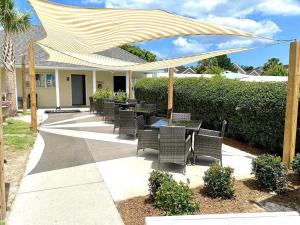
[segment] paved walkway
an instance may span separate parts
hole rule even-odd
[[[95,163],[100,160],[105,160],[114,158],[114,154],[108,154],[114,144],[113,142],[111,146],[103,145],[98,141],[49,133],[42,130],[50,123],[69,125],[67,124],[89,123],[90,127],[94,121],[99,127],[99,121],[95,117],[91,116],[87,113],[78,113],[76,114],[49,114],[49,118],[42,125],[40,133],[44,140],[45,144],[45,149],[38,147],[33,150],[29,165],[31,168],[34,161],[38,162],[32,170],[23,179],[17,196],[8,219],[7,225],[97,225],[118,225],[123,223],[118,213],[111,196]],[[129,145],[129,150],[135,151],[134,145]],[[99,154],[99,150],[107,152],[107,154]],[[42,155],[38,161],[34,155]],[[126,155],[120,151],[120,157]],[[118,148],[118,144],[114,147]]]
[[[23,179],[7,225],[104,225],[109,224],[118,225],[123,223],[114,204],[117,201],[148,194],[148,178],[151,171],[157,168],[157,152],[149,150],[139,152],[139,157],[136,157],[136,148],[137,140],[121,139],[117,133],[113,134],[113,125],[105,123],[95,116],[85,112],[80,113],[50,114],[40,128],[40,134],[44,141],[44,147],[34,149],[28,164],[28,173]],[[223,156],[223,165],[235,168],[235,175],[237,179],[250,177],[252,155],[223,144],[222,152]],[[189,179],[191,188],[203,184],[203,174],[209,167],[211,159],[200,159],[196,164],[187,166],[186,176],[182,174],[182,168],[177,166],[162,165],[162,168],[172,173],[175,179],[185,181]]]

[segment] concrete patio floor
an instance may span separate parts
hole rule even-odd
[[[29,167],[33,168],[23,179],[17,196],[8,220],[9,225],[23,225],[84,224],[122,224],[122,221],[113,202],[137,196],[148,194],[148,178],[151,171],[157,168],[157,152],[150,150],[140,151],[136,158],[136,148],[137,140],[121,139],[113,132],[113,124],[106,124],[97,117],[85,112],[80,113],[49,114],[47,119],[40,128],[40,134],[44,141],[44,148],[32,153],[40,157],[32,156],[34,162],[29,162]],[[223,165],[234,167],[236,179],[251,177],[251,161],[254,156],[223,144]],[[200,158],[195,165],[188,165],[186,175],[181,174],[183,168],[165,163],[161,168],[172,173],[175,179],[185,181],[189,179],[191,188],[203,184],[202,176],[212,160]]]

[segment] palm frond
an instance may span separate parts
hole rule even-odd
[[[19,11],[15,8],[14,1],[12,0],[0,0],[0,24],[3,28],[6,33],[9,34],[13,34],[22,33],[28,30],[31,26],[30,22],[31,18],[30,13],[26,11],[26,12],[22,13],[18,12]]]

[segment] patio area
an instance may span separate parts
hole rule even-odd
[[[148,179],[151,171],[158,168],[158,152],[150,149],[144,151],[140,151],[136,157],[137,139],[119,137],[118,130],[113,134],[114,124],[106,123],[100,117],[86,113],[74,113],[71,120],[69,114],[49,114],[49,119],[41,126],[42,135],[46,140],[51,137],[58,137],[62,140],[75,139],[77,144],[81,138],[83,141],[84,146],[76,145],[76,150],[71,148],[64,150],[64,153],[69,152],[69,154],[63,154],[57,150],[56,154],[49,158],[42,157],[35,170],[43,171],[51,169],[60,169],[58,168],[45,168],[45,164],[53,166],[58,164],[58,162],[69,162],[67,166],[73,166],[84,163],[95,163],[107,186],[111,194],[114,201],[125,200],[137,196],[148,195]],[[189,181],[192,188],[203,184],[203,174],[214,160],[209,158],[198,157],[195,166],[188,163],[185,176],[182,172],[182,166],[174,164],[165,163],[161,165],[161,170],[166,171],[172,174],[176,180],[185,182]],[[243,179],[251,177],[251,161],[255,156],[227,145],[222,144],[223,166],[232,166],[235,170],[235,177],[238,179]],[[76,163],[72,154],[82,154],[83,158],[91,157],[91,159],[85,162],[81,161]],[[83,149],[87,148],[84,156]],[[45,151],[43,155],[48,155]],[[77,152],[82,150],[82,153]],[[127,178],[130,174],[130,179]],[[73,146],[75,144],[69,143]],[[71,157],[67,159],[64,157]]]

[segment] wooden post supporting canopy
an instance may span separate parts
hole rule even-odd
[[[173,104],[173,98],[174,92],[173,94],[174,87],[173,89],[174,81],[174,68],[169,68],[169,79],[168,96],[168,110],[167,114],[169,121],[169,125],[171,125],[172,121]]]
[[[2,107],[2,94],[0,96],[0,202],[1,211],[0,220],[5,220],[6,214],[6,195],[5,188],[4,169],[4,154],[3,135],[3,126]],[[2,82],[1,67],[0,68],[0,93],[2,93]]]
[[[133,99],[133,92],[132,77],[132,71],[128,71],[128,75],[129,85],[129,99]]]
[[[290,167],[290,165],[295,156],[295,152],[296,134],[297,128],[298,106],[299,93],[300,71],[300,41],[295,41],[290,44],[289,74],[288,77],[288,90],[286,102],[285,128],[284,133],[283,159],[283,161],[286,165]]]
[[[32,41],[29,41],[28,48],[29,66],[29,71],[30,89],[30,97],[31,115],[31,127],[33,131],[33,132],[37,132],[37,121],[36,102],[36,86],[35,67],[34,52],[33,45]]]
[[[23,55],[22,58],[22,75],[21,73],[22,77],[22,90],[23,106],[23,112],[27,112],[27,100],[26,85],[26,74],[25,59],[25,55]]]

